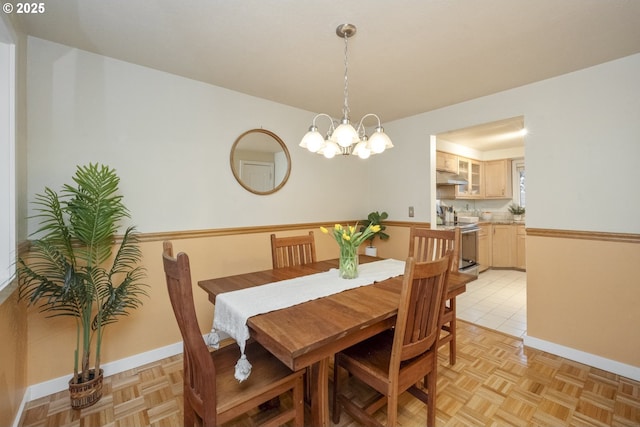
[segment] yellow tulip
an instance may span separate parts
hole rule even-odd
[[[351,237],[351,235],[350,237],[347,233],[343,233],[343,235],[342,236],[344,240],[349,241],[350,241]]]
[[[350,226],[349,229],[351,234],[353,234],[355,232],[355,228],[354,226]]]
[[[379,225],[375,225],[371,227],[371,231],[373,231],[375,233],[379,232],[381,228],[381,226]]]
[[[336,231],[340,231],[342,230],[342,226],[339,224],[335,224],[334,228]]]
[[[328,234],[328,230],[325,227],[321,226],[320,229],[322,233],[327,234]]]

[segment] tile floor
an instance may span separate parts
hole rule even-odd
[[[477,280],[467,285],[467,291],[457,298],[457,318],[518,337],[523,337],[526,333],[526,272],[511,270],[487,270],[479,275]]]

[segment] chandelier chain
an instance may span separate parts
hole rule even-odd
[[[344,75],[344,97],[343,114],[343,118],[348,118],[350,110],[348,104],[348,37],[345,33],[344,38],[345,43],[344,52],[344,66],[345,70]]]

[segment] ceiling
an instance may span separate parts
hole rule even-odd
[[[334,32],[338,25],[347,22],[357,25],[357,34],[349,40],[349,103],[352,121],[374,111],[384,122],[410,116],[574,71],[640,52],[640,1],[630,0],[301,0],[171,0],[47,0],[45,14],[14,15],[23,31],[31,35],[121,60],[164,71],[314,112],[324,112],[336,117],[342,116],[344,73],[344,43]]]
[[[477,151],[488,151],[501,150],[524,146],[526,131],[523,116],[519,116],[462,129],[441,133],[437,135],[438,142],[443,140],[470,148]]]

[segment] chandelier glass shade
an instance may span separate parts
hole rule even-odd
[[[311,152],[320,154],[327,158],[333,158],[336,154],[347,155],[356,155],[364,160],[373,154],[378,154],[394,146],[382,127],[380,119],[376,114],[368,113],[360,119],[355,127],[350,123],[348,101],[348,57],[347,53],[348,39],[356,33],[356,27],[351,24],[342,24],[336,28],[336,34],[345,40],[345,48],[344,52],[345,58],[343,118],[339,121],[324,113],[317,114],[314,118],[308,132],[304,135],[299,146],[307,149]],[[364,120],[370,117],[377,119],[377,125],[373,133],[370,137],[366,135]],[[319,131],[315,121],[322,116],[329,120],[329,127],[324,137]]]

